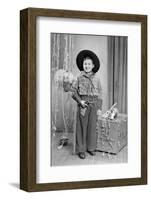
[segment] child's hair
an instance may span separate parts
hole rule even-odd
[[[88,56],[84,58],[83,61],[83,62],[88,59],[90,59],[94,65],[93,59],[90,57]]]

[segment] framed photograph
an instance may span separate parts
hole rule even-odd
[[[94,188],[116,186],[136,185],[147,184],[147,16],[145,15],[110,13],[99,12],[64,10],[33,8],[28,8],[20,11],[20,188],[26,191],[37,191]]]

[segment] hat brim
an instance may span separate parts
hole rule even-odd
[[[100,62],[99,59],[95,53],[89,50],[82,50],[82,52],[81,50],[77,56],[76,61],[76,63],[80,71],[83,71],[83,62],[86,57],[88,57],[92,59],[94,66],[95,67],[91,70],[95,73],[99,70],[100,66]]]

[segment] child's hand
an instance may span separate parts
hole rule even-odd
[[[81,103],[80,101],[82,107],[84,108],[88,106],[86,103],[86,101],[82,100],[81,99]]]

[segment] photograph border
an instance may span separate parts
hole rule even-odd
[[[94,188],[114,186],[141,185],[147,184],[147,15],[113,13],[95,12],[85,11],[63,10],[50,9],[38,8],[28,8],[20,11],[20,189],[31,192],[34,191],[60,190],[71,189]],[[36,183],[36,81],[37,83],[36,74],[36,18],[40,16],[43,17],[54,17],[87,20],[85,19],[94,20],[107,20],[111,21],[132,22],[141,22],[141,177],[139,178],[109,179],[111,180],[97,180],[83,181],[69,182],[47,183]]]

